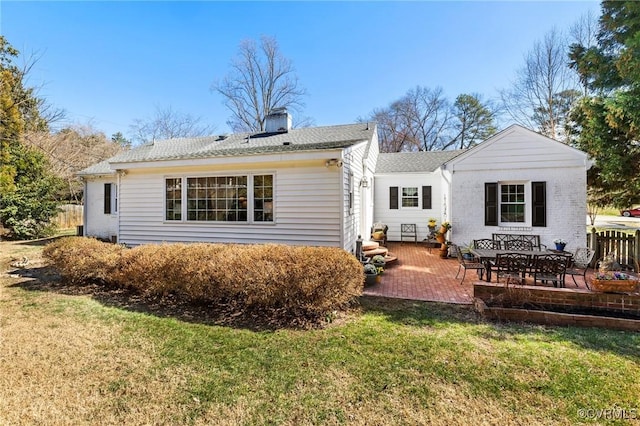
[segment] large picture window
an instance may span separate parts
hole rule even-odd
[[[419,198],[418,187],[402,187],[402,207],[419,207]]]
[[[273,205],[273,175],[256,175],[252,177],[246,175],[240,176],[217,176],[174,178],[168,178],[164,181],[166,185],[165,204],[165,220],[176,221],[245,222],[274,222]],[[187,191],[182,190],[183,185]]]
[[[219,176],[217,177],[209,177],[187,178],[187,221],[217,221],[234,222],[247,220],[247,176]]]
[[[500,218],[501,222],[512,223],[524,223],[526,218],[525,217],[526,205],[525,184],[500,184]]]

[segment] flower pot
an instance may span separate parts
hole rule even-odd
[[[443,233],[440,233],[436,234],[436,241],[442,244],[443,243],[446,241],[445,237]]]
[[[378,279],[378,274],[365,274],[365,286],[370,286],[375,284],[378,282],[377,277]]]
[[[558,251],[564,251],[566,244],[562,243],[555,243],[556,249]]]
[[[441,248],[440,249],[440,258],[448,258],[448,247],[446,244],[442,244]]]

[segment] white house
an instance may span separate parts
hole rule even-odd
[[[368,238],[372,222],[385,222],[389,227],[388,240],[400,240],[400,224],[417,224],[419,241],[427,237],[427,221],[432,218],[453,223],[449,239],[461,245],[497,233],[537,234],[548,247],[557,238],[566,239],[569,248],[585,246],[586,172],[591,164],[585,153],[515,124],[469,150],[379,154],[376,127],[372,122],[291,130],[287,111],[278,111],[268,118],[266,133],[157,141],[118,155],[81,172],[85,182],[85,235],[114,239],[130,245],[148,243],[185,241],[294,244],[336,246],[352,252],[358,235]]]
[[[400,223],[417,223],[419,241],[426,238],[428,218],[451,222],[452,228],[448,238],[458,244],[466,244],[475,239],[492,238],[492,233],[503,233],[540,235],[542,245],[553,247],[553,239],[561,238],[567,241],[569,249],[586,245],[585,219],[586,209],[586,172],[591,164],[586,153],[517,125],[513,125],[474,147],[464,151],[456,151],[380,154],[375,177],[375,220],[389,224],[389,240],[399,240]]]
[[[374,215],[375,221],[387,224],[389,228],[387,236],[389,240],[400,241],[400,224],[416,224],[417,233],[421,240],[427,236],[428,232],[427,223],[430,218],[435,218],[439,223],[446,215],[446,195],[447,189],[442,167],[445,162],[464,152],[460,150],[453,151],[438,151],[387,153],[380,153],[378,159],[375,175],[375,196]]]
[[[517,125],[512,125],[494,136],[445,163],[442,167],[448,193],[447,199],[448,219],[452,224],[451,241],[462,243],[481,238],[491,238],[492,233],[535,234],[540,236],[542,244],[553,247],[553,239],[561,238],[567,241],[568,249],[586,246],[585,216],[587,209],[586,190],[587,186],[586,175],[591,163],[586,153]]]
[[[358,235],[367,233],[373,221],[372,182],[378,151],[376,124],[368,123],[296,129],[291,129],[291,118],[285,110],[279,110],[268,116],[265,132],[157,141],[120,154],[80,172],[85,184],[85,210],[84,235],[107,238],[130,245],[149,243],[197,241],[203,242],[276,243],[307,245],[336,246],[352,251]]]

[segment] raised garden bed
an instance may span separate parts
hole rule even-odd
[[[489,320],[524,322],[552,325],[595,327],[635,331],[640,331],[640,294],[619,294],[599,293],[579,289],[549,288],[529,286],[514,286],[506,287],[502,284],[484,283],[474,283],[475,309]]]

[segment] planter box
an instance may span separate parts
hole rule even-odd
[[[601,292],[616,293],[631,293],[635,291],[637,287],[639,280],[604,280],[592,279],[591,284],[591,288],[595,291]]]

